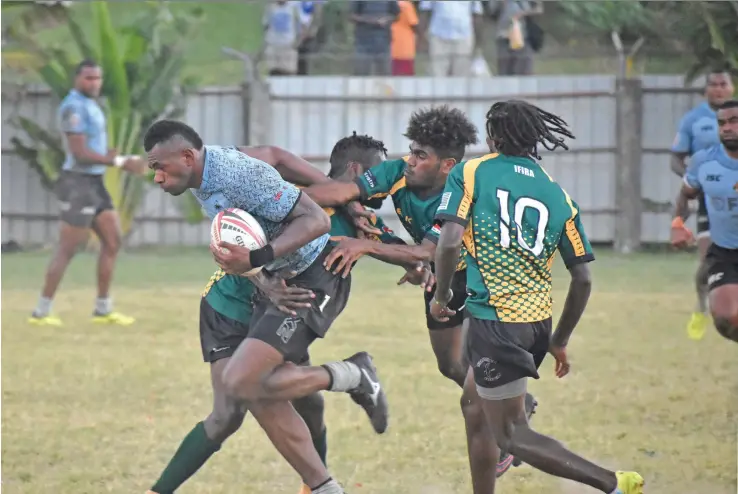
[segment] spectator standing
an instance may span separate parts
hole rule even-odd
[[[298,56],[297,75],[307,75],[309,71],[308,68],[311,55],[317,50],[316,36],[322,21],[322,11],[325,0],[319,0],[317,1],[299,1],[300,9],[301,29],[304,34],[302,41],[298,47]]]
[[[483,16],[483,9],[480,1],[421,1],[419,7],[421,14],[421,23],[419,39],[428,41],[430,58],[431,72],[433,76],[441,77],[448,76],[469,76],[471,64],[475,51],[482,48]]]
[[[280,0],[272,0],[265,8],[263,19],[263,24],[265,32],[264,39],[264,56],[267,66],[269,75],[293,75],[297,74],[298,56],[297,47],[301,45],[303,40],[301,36],[302,30],[301,12],[299,2]]]
[[[400,13],[400,9],[397,0],[389,1],[354,1],[352,5],[351,18],[355,25],[355,75],[391,75],[391,55],[390,51],[392,38],[391,27]]]
[[[533,50],[530,45],[525,18],[529,16],[537,15],[543,12],[542,2],[527,0],[493,0],[491,8],[497,19],[497,55],[498,75],[531,75],[533,71]],[[512,49],[510,43],[510,36],[514,21],[518,22],[522,31],[522,36],[525,41],[524,45],[519,49]]]
[[[396,20],[392,25],[392,43],[391,47],[392,65],[392,76],[411,76],[415,74],[415,69],[414,64],[416,53],[416,34],[418,23],[418,19],[415,7],[411,1],[401,0],[398,3],[400,12]]]

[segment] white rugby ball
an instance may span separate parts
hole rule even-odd
[[[255,250],[267,245],[267,237],[261,226],[255,218],[246,211],[236,208],[230,208],[219,212],[214,218],[211,224],[211,244],[217,247],[219,242],[225,242],[244,247],[250,250]],[[262,266],[240,274],[244,276],[251,276],[261,272]],[[220,249],[226,252],[227,249]]]

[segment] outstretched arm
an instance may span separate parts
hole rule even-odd
[[[346,183],[329,179],[322,183],[317,183],[302,190],[306,194],[321,207],[342,206],[352,201],[359,200],[361,195],[359,187],[356,183]]]
[[[338,243],[326,258],[324,266],[336,274],[341,273],[346,277],[356,261],[364,255],[369,255],[384,262],[404,267],[406,269],[415,269],[418,264],[424,262],[429,262],[432,258],[435,246],[432,242],[425,240],[419,245],[409,245],[397,243],[384,243],[363,239],[356,239],[348,237],[333,237]]]
[[[238,150],[247,155],[260,160],[274,167],[279,173],[283,179],[296,185],[307,186],[320,183],[329,182],[330,180],[325,174],[316,167],[302,158],[282,148],[275,146],[239,146]]]

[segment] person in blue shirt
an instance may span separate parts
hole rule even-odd
[[[688,200],[695,197],[701,192],[704,196],[711,227],[712,242],[706,256],[709,305],[714,324],[719,333],[726,338],[738,342],[738,100],[729,100],[722,104],[717,111],[717,119],[721,144],[698,152],[693,157],[684,177],[684,184],[677,199],[677,206],[671,233],[673,244],[679,246],[689,244],[694,239],[691,233],[683,224],[689,213]]]
[[[680,123],[672,148],[671,169],[682,178],[687,168],[687,159],[699,151],[719,144],[716,116],[716,109],[732,96],[734,90],[729,73],[719,69],[708,74],[705,92],[706,101],[686,113]],[[695,277],[697,293],[697,306],[688,323],[687,330],[689,338],[698,340],[703,337],[708,323],[706,302],[707,296],[707,282],[705,256],[710,243],[710,227],[704,197],[701,193],[697,195],[698,205],[697,231],[699,258],[699,266]]]
[[[269,297],[257,293],[247,334],[220,373],[213,373],[214,388],[222,390],[222,397],[251,412],[279,452],[296,470],[313,494],[340,494],[344,491],[329,474],[314,445],[308,427],[290,402],[323,391],[345,392],[366,411],[376,432],[385,433],[388,417],[387,401],[371,357],[364,351],[343,360],[318,366],[298,365],[309,361],[308,347],[318,338],[322,338],[346,305],[352,280],[330,273],[322,265],[334,245],[329,239],[330,217],[296,186],[286,182],[275,168],[232,147],[205,146],[196,131],[180,121],[162,120],[153,124],[143,139],[150,167],[155,171],[154,181],[167,193],[178,196],[190,189],[211,219],[227,208],[239,208],[253,215],[265,231],[268,241],[266,246],[252,251],[235,245],[223,243],[210,247],[216,262],[227,274],[240,274],[262,266],[259,276],[284,278],[287,286],[309,289],[315,294],[307,307],[295,309],[296,314],[285,314]]]
[[[51,314],[52,302],[57,289],[71,260],[77,251],[88,239],[90,230],[94,231],[100,240],[100,252],[98,264],[98,291],[93,314],[93,322],[126,325],[132,324],[135,319],[114,311],[109,291],[117,255],[121,242],[118,217],[109,194],[104,185],[103,176],[110,166],[121,167],[129,172],[142,173],[146,164],[140,157],[119,155],[116,150],[108,147],[105,115],[96,100],[100,94],[103,80],[102,69],[94,62],[86,59],[77,66],[73,88],[60,104],[57,113],[57,121],[61,131],[66,156],[60,176],[55,186],[59,204],[61,225],[57,249],[46,272],[45,281],[38,303],[29,320],[33,324],[58,326],[62,324],[61,319]]]

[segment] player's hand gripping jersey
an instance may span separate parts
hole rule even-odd
[[[540,165],[530,159],[491,154],[461,163],[453,168],[448,178],[436,216],[438,222],[452,221],[465,226],[464,245],[467,252],[467,309],[475,318],[497,320],[505,322],[532,322],[541,321],[552,316],[551,271],[556,250],[559,250],[567,267],[594,259],[590,244],[583,230],[577,205]]]

